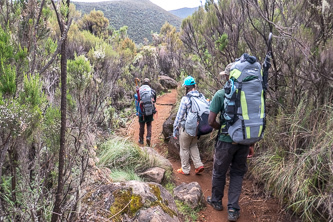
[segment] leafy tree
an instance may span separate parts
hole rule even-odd
[[[154,45],[157,46],[158,52],[159,67],[162,73],[174,77],[179,77],[180,73],[180,69],[183,65],[184,60],[183,55],[184,51],[183,44],[177,31],[175,27],[166,22],[162,27],[159,35],[155,34],[153,38],[154,42]]]
[[[102,38],[106,38],[108,35],[108,31],[109,21],[108,19],[104,17],[104,13],[101,11],[92,10],[88,15],[84,15],[82,19],[78,22],[79,28],[82,30],[86,30],[95,35]]]

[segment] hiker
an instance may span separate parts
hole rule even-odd
[[[153,116],[156,112],[155,104],[156,102],[156,94],[155,90],[152,89],[150,85],[150,80],[147,78],[145,78],[141,86],[142,87],[137,87],[135,97],[136,110],[136,114],[139,118],[140,129],[139,132],[139,139],[138,143],[140,144],[144,144],[143,139],[144,137],[145,125],[147,125],[147,129],[146,142],[149,147],[151,143],[152,126]]]
[[[236,221],[240,215],[240,207],[238,203],[242,188],[243,175],[247,172],[247,159],[254,155],[253,145],[244,145],[235,143],[228,134],[224,134],[219,131],[218,138],[215,146],[213,170],[212,181],[212,195],[207,197],[207,202],[216,210],[221,211],[223,210],[222,201],[224,194],[224,189],[226,182],[226,175],[230,166],[230,181],[228,195],[228,221]],[[226,122],[223,116],[225,96],[225,89],[221,89],[216,92],[210,104],[210,113],[208,119],[209,124],[214,128],[220,130],[221,126],[223,127]],[[231,63],[219,74],[224,78],[228,78],[233,63]],[[219,112],[221,112],[220,123],[215,120]]]
[[[190,135],[185,129],[186,118],[188,117],[191,107],[191,101],[189,96],[197,96],[201,95],[203,100],[205,100],[204,96],[197,91],[195,87],[196,83],[194,77],[189,76],[184,79],[183,87],[185,85],[186,95],[187,96],[183,96],[173,125],[173,136],[176,140],[179,134],[180,152],[181,164],[181,168],[176,171],[180,174],[186,175],[190,175],[190,168],[189,157],[191,156],[195,169],[195,174],[200,174],[204,169],[203,163],[201,162],[199,150],[197,144],[198,139],[196,135]],[[197,121],[195,121],[194,125],[197,126]]]

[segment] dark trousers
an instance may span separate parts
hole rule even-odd
[[[151,136],[152,125],[151,123],[153,122],[139,122],[140,126],[139,134],[139,138],[143,140],[145,125],[147,125],[147,133],[146,138],[149,138],[150,140]]]
[[[245,145],[235,144],[218,141],[215,146],[214,161],[212,181],[212,201],[215,202],[221,201],[224,195],[224,189],[226,182],[226,175],[230,166],[230,181],[228,195],[228,208],[234,208],[239,210],[240,208],[238,203],[242,188],[243,175],[247,172],[247,156],[249,152],[249,146]]]

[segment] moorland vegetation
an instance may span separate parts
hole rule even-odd
[[[290,209],[305,221],[329,221],[333,219],[333,154],[332,150],[333,140],[333,63],[333,5],[325,0],[313,2],[305,0],[285,1],[271,0],[253,1],[209,0],[191,16],[183,20],[180,32],[172,25],[165,23],[158,33],[152,33],[152,41],[137,44],[129,37],[126,26],[110,30],[110,22],[101,11],[95,10],[83,16],[70,1],[31,0],[5,1],[0,2],[0,213],[2,221],[55,221],[59,219],[73,221],[81,216],[78,212],[80,197],[80,185],[85,181],[89,158],[98,146],[104,152],[105,140],[115,134],[115,130],[125,124],[133,113],[134,78],[150,78],[154,87],[159,91],[158,75],[167,75],[179,81],[189,73],[196,78],[200,90],[210,98],[223,86],[218,74],[229,63],[246,52],[255,56],[262,62],[266,53],[268,32],[273,32],[273,50],[267,99],[267,121],[265,137],[256,147],[257,154],[251,162],[252,176],[264,186],[266,192],[277,197],[286,208]],[[131,161],[132,166],[143,165]]]
[[[152,41],[152,33],[158,33],[165,22],[169,23],[173,26],[179,31],[181,24],[181,18],[176,16],[173,14],[166,11],[154,4],[148,0],[123,0],[119,1],[110,1],[93,3],[77,2],[73,2],[75,5],[77,10],[82,12],[82,14],[88,14],[94,10],[103,12],[105,17],[109,20],[110,25],[110,29],[117,30],[124,26],[128,27],[127,33],[130,38],[137,44],[143,43],[145,41]]]

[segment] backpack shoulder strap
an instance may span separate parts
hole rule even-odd
[[[192,104],[192,97],[195,97],[193,95],[189,94],[188,94],[185,96],[189,99],[191,106]]]
[[[197,101],[199,98],[199,101],[202,95],[200,92],[199,96],[189,95],[190,102],[192,111],[193,111],[192,105],[193,107],[193,101],[195,104],[195,112],[200,112],[200,108]]]
[[[186,94],[186,97],[189,99],[190,109],[192,108],[192,99],[193,95],[190,94]],[[186,117],[188,114],[187,108],[186,107]]]

